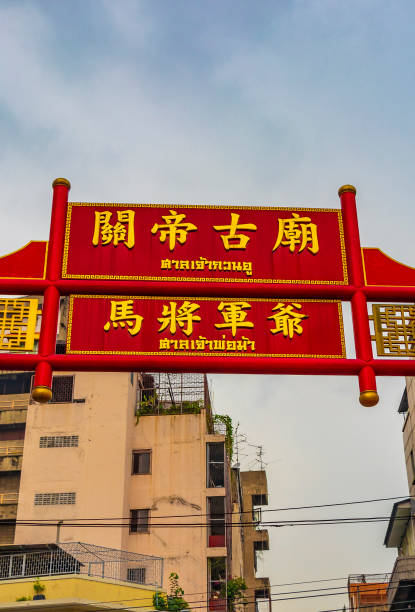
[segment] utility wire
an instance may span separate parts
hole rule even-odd
[[[344,589],[344,586],[340,586],[336,587],[331,587],[316,589],[297,590],[285,592],[278,592],[270,593],[271,596],[294,595],[299,593],[318,592],[332,590]],[[369,593],[372,591],[376,591],[380,588],[379,583],[360,583],[365,584],[364,593]],[[137,598],[133,598],[129,599],[124,599],[95,602],[99,604],[104,603],[116,603],[128,601],[144,601],[146,598],[142,600],[138,600]],[[185,599],[194,595],[209,595],[208,591],[187,593],[183,595]],[[399,585],[400,580],[388,581],[388,585]],[[332,593],[332,595],[341,595],[349,592],[344,590],[339,593]],[[399,574],[406,574],[408,573],[402,570],[394,573],[394,575]],[[199,603],[202,601],[208,601],[203,599],[204,600],[196,600],[191,603]],[[347,578],[340,578],[334,580],[347,580]],[[249,596],[245,599],[251,599],[255,596]],[[389,575],[385,571],[384,576]],[[269,585],[272,586],[282,586],[280,585]],[[257,587],[252,587],[251,590],[252,590]]]
[[[280,512],[292,510],[298,510],[331,507],[373,503],[384,501],[389,501],[405,499],[415,499],[415,498],[408,495],[404,496],[382,498],[378,498],[325,504],[299,506],[276,508],[268,509],[270,508],[261,509],[261,513],[270,512]],[[152,515],[158,518],[166,518],[199,517],[210,516],[209,513],[191,513],[193,514],[170,515]],[[79,518],[78,521],[87,521],[91,520],[95,521],[102,520],[129,520],[130,517],[92,518]],[[227,511],[220,514],[224,515],[232,515],[251,514],[252,510],[245,510],[243,511]],[[54,520],[52,519],[39,519],[39,521],[46,520]]]
[[[226,527],[237,527],[246,526],[267,527],[306,526],[315,526],[349,524],[376,523],[389,522],[390,516],[344,517],[336,517],[324,519],[295,519],[272,521],[222,522],[218,515],[211,515],[212,520],[208,522],[202,522],[198,523],[192,522],[158,523],[152,520],[151,515],[148,520],[141,523],[137,523],[137,525],[145,525],[152,528],[188,528],[192,527],[197,528],[210,527],[214,524]],[[19,519],[15,521],[11,520],[0,521],[4,524],[15,524],[21,526],[40,526],[50,527],[59,524],[64,527],[99,528],[105,527],[110,528],[129,528],[135,524],[134,519],[129,518],[123,523],[103,523],[99,522],[83,523],[77,523],[78,519],[59,519],[25,520]],[[395,517],[394,521],[409,521],[409,516]]]

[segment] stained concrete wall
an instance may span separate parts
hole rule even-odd
[[[167,589],[169,572],[177,572],[189,601],[206,602],[207,580],[207,556],[227,556],[226,547],[208,549],[206,503],[207,496],[225,496],[225,488],[206,488],[206,442],[224,442],[224,435],[207,434],[206,413],[156,416],[142,416],[137,425],[135,416],[137,384],[137,376],[126,373],[76,373],[74,397],[86,402],[66,404],[29,405],[17,519],[75,520],[80,518],[113,520],[118,526],[123,518],[125,527],[103,528],[61,527],[60,541],[81,541],[164,558],[164,585]],[[17,525],[15,544],[36,544],[54,542],[56,538],[56,526],[37,528]],[[76,492],[76,504],[34,506],[35,493]],[[79,435],[79,448],[39,448],[39,437],[56,435]],[[129,534],[130,509],[150,509],[150,533]],[[152,473],[148,475],[131,475],[132,451],[152,450]],[[182,523],[201,524],[178,527],[172,524]],[[159,517],[172,515],[178,518],[163,519]],[[156,526],[157,521],[168,526]]]
[[[127,422],[133,414],[133,405],[128,405],[130,381],[130,373],[110,373],[104,374],[76,373],[75,378],[74,398],[85,399],[85,403],[51,404],[43,405],[33,404],[29,406],[22,469],[17,519],[50,519],[54,520],[88,518],[120,518],[126,515],[126,493],[125,486],[127,431]],[[84,541],[121,549],[123,536],[122,529],[100,528],[83,529],[79,527],[64,527],[61,532],[61,541]],[[56,538],[56,527],[33,528],[17,525],[15,539],[15,544],[33,544],[54,542]],[[76,492],[76,501],[75,505],[34,505],[35,493],[53,493],[57,492]],[[39,437],[47,435],[79,435],[79,448],[39,448]]]

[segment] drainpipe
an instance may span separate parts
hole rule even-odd
[[[56,540],[56,544],[59,544],[60,540],[60,535],[61,527],[63,524],[63,520],[61,520],[57,522]]]

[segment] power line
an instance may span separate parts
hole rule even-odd
[[[339,517],[321,519],[292,519],[273,521],[222,522],[218,515],[211,515],[212,520],[208,522],[184,522],[160,523],[153,521],[151,515],[145,524],[152,528],[199,528],[210,527],[216,524],[226,527],[257,526],[272,528],[288,527],[293,526],[318,526],[390,522],[390,516]],[[41,526],[50,527],[59,524],[63,527],[98,528],[123,528],[130,527],[135,521],[129,517],[121,520],[127,521],[122,523],[106,522],[77,523],[79,519],[37,519],[27,520],[19,519],[15,521],[9,519],[1,521],[4,524],[15,524],[21,526]],[[394,521],[408,521],[409,516],[395,517]],[[92,519],[95,521],[114,520],[115,519]]]
[[[261,513],[270,512],[282,512],[292,510],[302,510],[319,508],[344,506],[371,503],[375,503],[383,501],[390,501],[404,499],[415,499],[415,498],[408,495],[404,496],[358,500],[353,501],[301,506],[297,506],[277,508],[262,508]],[[191,513],[193,514],[170,515],[152,515],[158,518],[167,518],[198,517],[211,516],[207,513]],[[78,521],[101,520],[129,520],[129,517],[122,517],[100,518],[93,517],[89,518],[79,518]],[[245,510],[243,511],[227,511],[220,514],[231,515],[251,514],[252,510]],[[38,519],[39,521],[44,520],[54,520],[52,519]]]
[[[343,585],[338,587],[332,587],[316,589],[310,589],[289,591],[287,592],[271,593],[271,596],[276,596],[312,592],[319,592],[328,590],[345,589]],[[369,593],[372,591],[377,591],[380,587],[380,583],[373,583],[369,582],[360,584],[365,584],[365,593]],[[96,602],[99,603],[114,603],[128,601],[137,601],[136,597],[131,599],[125,599],[104,601]],[[196,595],[208,595],[209,591],[199,592],[185,593],[183,597],[187,598]],[[321,581],[325,582],[331,580],[347,580],[351,577],[342,577],[344,578],[330,579],[322,579]],[[390,587],[390,585],[399,585],[400,580],[395,580],[393,581],[386,581]],[[394,575],[403,574],[407,575],[407,571],[403,570],[395,572]],[[389,572],[382,572],[375,575],[383,575],[388,576]],[[349,591],[343,591],[339,593],[333,593],[333,595],[341,595]],[[270,585],[270,589],[273,586],[286,586],[276,584]],[[192,603],[197,603],[206,600],[197,600]],[[302,584],[307,583],[307,581],[302,583],[290,583],[293,584]],[[250,590],[256,589],[256,587],[251,587]],[[252,599],[253,596],[250,596],[246,599]],[[312,583],[316,581],[308,581]]]

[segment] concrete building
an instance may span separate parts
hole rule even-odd
[[[415,447],[415,378],[408,378],[398,410],[404,417],[403,430],[403,441],[406,467],[410,497],[394,504],[387,530],[384,543],[388,548],[396,548],[398,555],[394,565],[388,590],[388,601],[391,610],[397,610],[404,606],[407,610],[415,610],[415,506],[414,502],[415,488],[415,463],[414,459]]]
[[[382,612],[389,610],[387,602],[387,591],[389,583],[389,574],[361,574],[359,575],[350,575],[348,581],[348,591],[350,612]]]
[[[195,607],[206,606],[213,610],[224,609],[223,588],[227,577],[243,576],[248,584],[248,607],[254,610],[257,600],[269,597],[269,579],[255,577],[256,552],[268,549],[268,534],[252,525],[241,525],[246,516],[255,517],[259,507],[267,502],[266,478],[263,471],[245,473],[230,469],[225,435],[212,415],[207,384],[204,375],[115,373],[61,373],[54,376],[52,401],[47,405],[30,404],[30,374],[3,373],[0,377],[0,469],[0,539],[3,544],[28,545],[81,542],[164,559],[164,589],[168,588],[169,572],[177,572],[188,602]],[[29,525],[25,521],[35,521],[37,526]]]

